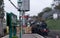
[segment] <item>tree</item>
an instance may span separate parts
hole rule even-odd
[[[48,12],[52,10],[52,8],[48,7],[47,7],[43,9],[43,12]]]
[[[0,5],[2,5],[3,1],[4,0],[0,0]]]
[[[57,6],[55,6],[55,10],[56,9],[60,10],[60,4]]]
[[[4,26],[3,25],[4,13],[4,1],[2,0],[0,0],[0,28],[1,26],[0,31],[0,35],[4,36],[2,35],[4,35],[3,28]]]
[[[0,0],[0,17],[3,18],[4,16],[4,1],[2,0]]]
[[[44,13],[45,12],[40,12],[38,15],[38,17],[42,17],[42,16]]]
[[[47,12],[50,12],[52,9],[49,7],[47,7],[43,9],[43,11],[38,14],[38,17],[42,17],[43,14]]]

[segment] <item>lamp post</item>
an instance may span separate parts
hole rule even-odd
[[[29,0],[18,0],[18,5],[19,11],[18,9],[19,13],[19,16],[21,29],[20,32],[20,38],[22,38],[23,28],[22,26],[24,26],[25,22],[24,16],[26,11],[29,11]]]
[[[23,21],[22,23],[23,17],[22,19],[23,14],[22,7],[22,0],[18,0],[18,5],[20,9],[19,11],[19,15],[20,25],[21,29],[20,27],[20,38],[22,38],[22,27]]]

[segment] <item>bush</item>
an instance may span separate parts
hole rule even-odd
[[[50,19],[46,21],[47,24],[49,29],[56,30],[60,30],[60,19],[56,20]]]
[[[19,38],[17,36],[13,36],[12,38]]]

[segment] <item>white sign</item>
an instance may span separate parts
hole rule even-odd
[[[57,19],[58,18],[58,14],[56,13],[54,14],[53,15],[53,19]]]

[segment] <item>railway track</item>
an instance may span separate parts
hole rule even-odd
[[[44,37],[47,38],[60,38],[60,30],[50,30],[50,31],[48,35],[49,36]]]

